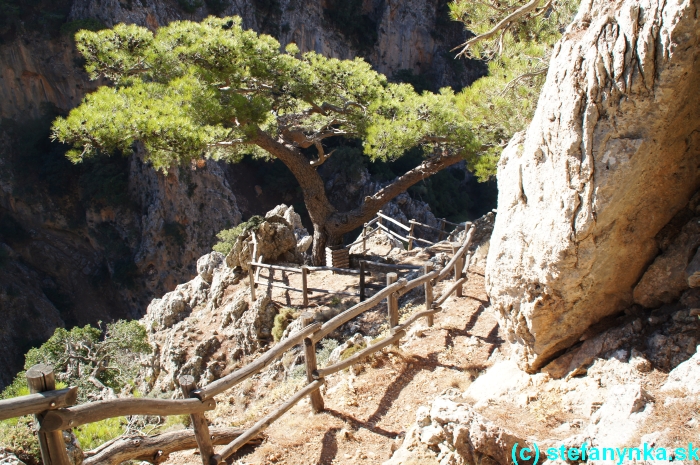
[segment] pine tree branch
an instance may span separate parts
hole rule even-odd
[[[490,39],[500,31],[508,29],[512,23],[536,9],[542,0],[531,0],[531,1],[507,16],[494,26],[492,29],[485,33],[475,36],[459,46],[452,49],[451,52],[461,48],[461,51],[457,54],[457,58],[466,55],[471,46],[478,42]]]

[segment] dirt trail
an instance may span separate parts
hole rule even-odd
[[[423,326],[416,332],[410,332],[398,349],[385,350],[358,367],[328,377],[324,392],[325,412],[313,415],[308,400],[304,400],[269,428],[261,445],[242,449],[229,463],[246,464],[335,464],[380,463],[389,458],[398,440],[415,420],[415,410],[449,388],[465,389],[479,372],[489,364],[489,356],[502,342],[495,319],[483,309],[487,299],[484,289],[483,270],[472,270],[464,290],[464,297],[450,297],[444,305],[444,311],[435,317],[435,324],[431,329]],[[328,273],[327,277],[316,276],[314,284],[332,284],[336,290],[344,283],[349,291],[357,277],[342,277]],[[172,455],[169,464],[201,464],[201,459],[192,451]],[[292,293],[288,302],[283,292],[275,291],[274,299],[289,305],[298,304],[296,294]],[[240,422],[219,416],[209,415],[215,424],[228,425]],[[243,422],[243,426],[249,426],[260,418],[259,414]],[[436,297],[448,283],[449,279],[436,288]],[[232,396],[228,402],[236,403]]]

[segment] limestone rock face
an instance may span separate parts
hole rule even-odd
[[[516,135],[502,154],[498,169],[498,212],[487,261],[487,290],[523,369],[537,370],[560,351],[572,345],[590,325],[632,304],[634,287],[658,252],[655,236],[687,202],[700,186],[700,93],[696,92],[700,84],[700,19],[696,16],[697,2],[693,0],[666,2],[655,0],[610,2],[602,0],[584,0],[575,19],[554,49],[547,79],[532,123],[526,133]]]

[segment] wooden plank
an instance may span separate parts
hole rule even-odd
[[[399,234],[392,231],[385,226],[380,224],[379,226],[382,230],[383,231],[399,240],[404,242],[408,242],[408,239],[404,237],[399,235]]]
[[[227,390],[254,375],[266,367],[293,347],[298,344],[321,327],[321,323],[315,323],[306,327],[284,339],[253,362],[240,369],[193,392],[194,396],[202,400],[207,400]]]
[[[370,226],[378,222],[379,220],[379,218],[375,216],[374,218],[366,223],[365,224],[366,226]]]
[[[329,334],[343,324],[367,310],[371,309],[392,293],[406,285],[406,279],[402,278],[397,282],[385,288],[367,300],[357,304],[323,324],[320,330],[313,335],[314,342],[317,342],[324,337]]]
[[[56,431],[76,427],[88,423],[92,423],[110,418],[133,415],[156,415],[163,416],[189,414],[212,410],[216,407],[216,403],[212,398],[204,402],[198,399],[185,399],[181,400],[169,399],[141,398],[119,398],[83,404],[69,408],[49,411],[40,423],[42,432]]]
[[[312,383],[314,380],[313,374],[317,371],[316,345],[311,338],[307,337],[304,342],[305,365],[308,383]],[[324,409],[324,402],[320,390],[315,390],[310,393],[310,400],[312,408],[315,413],[321,413]],[[307,312],[301,315],[301,319],[302,325],[310,325],[314,320],[314,313]]]
[[[359,290],[359,294],[361,302],[365,300],[365,261],[361,260],[359,264],[360,266]]]
[[[107,443],[92,451],[87,451],[82,465],[119,465],[124,462],[131,461],[139,462],[144,461],[161,463],[167,460],[169,455],[175,452],[193,449],[197,447],[194,431],[190,429],[185,429],[152,436],[121,436]],[[228,444],[242,434],[243,430],[236,428],[210,428],[211,441],[213,445],[221,445]]]
[[[412,236],[408,236],[410,240],[411,239],[414,239],[412,240],[419,241],[430,245],[434,245],[437,243],[423,239]]]
[[[292,273],[301,273],[301,269],[299,268],[288,267],[284,266],[267,264],[263,263],[255,262],[251,262],[250,265],[252,266],[269,269],[274,270],[284,271]]]
[[[388,264],[378,262],[370,261],[365,260],[366,268],[371,269],[377,269],[379,270],[384,269],[399,270],[422,269],[422,267],[417,265]]]
[[[462,271],[464,259],[464,256],[459,256],[455,264],[455,273],[454,280],[459,281],[462,277]],[[456,288],[455,293],[456,297],[462,297],[463,288],[461,285]]]
[[[333,271],[339,274],[358,275],[360,271],[347,268],[341,268],[325,266],[307,266],[308,270],[313,272],[326,271]]]
[[[328,290],[316,288],[308,288],[309,292],[310,291],[327,294],[344,295],[353,297],[357,297],[358,295],[359,294],[343,291]]]
[[[249,271],[249,282],[251,298],[252,302],[256,302],[255,281],[255,273],[253,267],[251,267]]]
[[[200,455],[203,465],[218,465],[218,462],[214,462],[212,458],[214,454],[214,450],[208,425],[206,418],[203,413],[194,413],[189,415],[195,434],[196,441],[200,452]],[[178,379],[183,396],[187,399],[191,397],[191,394],[196,388],[194,377],[190,375],[184,375]]]
[[[398,297],[396,293],[393,293],[388,296],[387,301],[387,308],[389,327],[393,328],[398,325],[399,321],[399,316]],[[388,273],[386,277],[387,281],[387,286],[389,286],[397,281],[398,275],[392,272],[393,273]],[[398,341],[394,344],[398,347]]]
[[[255,437],[261,432],[295,405],[302,399],[314,391],[319,389],[323,384],[323,380],[316,380],[303,388],[299,391],[283,405],[263,418],[254,425],[238,438],[231,443],[213,457],[220,462],[227,459],[229,457],[249,441]]]
[[[308,297],[308,286],[307,281],[308,269],[306,266],[302,266],[302,295],[303,301],[302,305],[306,308],[309,304]]]
[[[0,421],[26,415],[36,415],[48,410],[62,408],[74,405],[77,399],[78,387],[71,387],[66,389],[43,392],[17,397],[4,400],[0,400]]]
[[[385,288],[385,286],[380,284],[370,283],[366,283],[365,286],[367,288],[380,290]]]
[[[432,309],[433,299],[433,284],[431,279],[429,279],[424,283],[425,303],[425,310],[428,311]],[[427,276],[436,272],[432,271],[433,265],[428,262],[424,267],[424,275]],[[428,327],[432,327],[434,323],[434,319],[432,313],[426,317],[426,323]]]
[[[405,330],[421,318],[426,317],[433,317],[437,313],[441,312],[442,308],[437,306],[433,306],[430,310],[426,310],[419,312],[412,315],[403,323],[395,328],[393,329],[396,331],[403,331]]]
[[[444,233],[444,229],[437,228],[414,220],[410,220],[410,223],[414,224],[423,228],[429,229],[435,231],[439,233]]]
[[[278,288],[295,291],[298,292],[303,292],[303,289],[291,287],[292,286],[288,286],[271,281],[264,282],[262,281],[255,281],[256,285],[257,284],[273,287]]]
[[[402,223],[388,216],[387,216],[380,212],[379,211],[376,215],[387,220],[402,228],[407,231],[410,231],[410,227],[405,225]]]
[[[364,358],[400,340],[406,333],[402,330],[398,330],[395,334],[376,343],[346,359],[333,365],[318,370],[314,378],[322,379],[332,374],[354,365]]]
[[[47,432],[37,431],[42,462],[47,465],[70,465],[70,463],[61,431],[57,431]],[[43,364],[39,364],[31,367],[26,373],[26,377],[30,393],[34,394],[42,392],[55,390],[55,378],[52,366]],[[34,416],[38,427],[44,419],[46,414],[40,413]]]
[[[435,305],[440,306],[447,300],[454,291],[466,281],[466,277],[464,277],[459,280],[455,282],[446,290],[443,293],[435,302]]]
[[[458,258],[463,255],[471,243],[474,233],[474,228],[470,228],[470,229],[466,236],[463,244],[453,257],[448,263],[440,272],[437,281],[443,280],[451,271],[453,269]]]

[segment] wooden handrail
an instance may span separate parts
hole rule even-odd
[[[413,280],[407,282],[406,286],[397,291],[397,294],[400,296],[405,294],[409,292],[415,288],[424,284],[428,281],[435,279],[439,275],[438,271],[433,271]]]
[[[434,245],[437,243],[427,240],[423,239],[413,236],[409,235],[408,238],[411,239],[429,244],[430,245]]]
[[[115,417],[134,415],[156,415],[163,416],[189,414],[212,410],[217,406],[215,400],[209,399],[204,402],[198,399],[185,399],[179,400],[143,398],[121,398],[88,403],[68,408],[49,411],[40,422],[40,432],[48,432],[62,430]]]
[[[422,267],[417,265],[386,264],[378,262],[363,260],[367,268],[371,269],[373,268],[378,269],[385,268],[383,269],[399,270],[422,269]]]
[[[422,223],[412,219],[408,222],[424,228],[433,230],[437,232],[444,232],[444,230],[441,230],[438,228]]]
[[[347,245],[346,247],[350,247],[360,243],[362,242],[362,240],[372,236],[373,235],[381,228],[378,227],[365,234],[358,239],[354,242]]]
[[[455,282],[443,292],[443,294],[435,301],[435,305],[440,306],[444,303],[457,288],[462,285],[467,281],[467,277],[463,277]]]
[[[324,384],[324,380],[317,380],[310,383],[300,390],[285,403],[276,410],[270,413],[260,420],[243,434],[218,453],[213,458],[221,462],[229,457],[249,441],[265,429],[277,419],[285,413],[311,392],[318,390]]]
[[[320,330],[314,333],[311,337],[314,342],[317,342],[343,324],[367,310],[369,310],[391,294],[406,285],[407,280],[403,278],[395,283],[385,288],[367,300],[357,304],[329,320],[321,326]]]
[[[401,241],[408,242],[408,239],[389,229],[385,226],[381,224],[377,225],[386,233],[387,233],[393,237]]]
[[[386,347],[393,344],[405,336],[406,332],[402,330],[397,332],[389,337],[382,340],[356,353],[345,360],[324,368],[318,369],[314,375],[318,380],[349,367],[359,362],[361,359]]]
[[[402,223],[382,213],[378,212],[376,216],[386,219],[409,232],[410,228],[410,227],[405,225]]]
[[[154,462],[157,457],[157,464],[166,460],[171,453],[197,448],[194,431],[190,429],[185,429],[152,436],[122,436],[106,443],[94,450],[86,452],[83,465],[118,465],[129,460]],[[210,431],[212,444],[217,445],[228,444],[242,434],[243,430],[236,428],[212,428]]]
[[[307,266],[308,270],[313,272],[320,271],[333,271],[339,274],[359,275],[359,271],[357,270],[350,269],[325,266]]]
[[[470,246],[474,233],[474,229],[472,226],[467,233],[463,244],[454,255],[448,263],[440,272],[438,276],[437,281],[443,280],[451,271],[454,267],[458,259],[465,253],[466,249]]]
[[[250,262],[251,266],[275,270],[285,271],[293,273],[301,273],[301,269],[299,268],[287,267],[278,265],[274,265],[257,262]]]
[[[314,323],[293,334],[279,343],[253,362],[240,369],[193,392],[194,396],[203,401],[212,398],[254,375],[269,365],[275,360],[280,357],[295,345],[302,343],[305,338],[321,328],[321,323]]]
[[[61,390],[49,391],[17,397],[4,400],[0,400],[0,421],[6,419],[28,415],[35,415],[45,411],[67,407],[74,405],[77,401],[78,387],[71,387]]]

